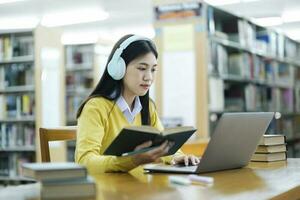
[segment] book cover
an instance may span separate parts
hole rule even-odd
[[[75,178],[86,177],[87,173],[87,171],[85,167],[75,163],[69,162],[65,162],[67,163],[25,163],[22,165],[23,171],[23,176],[34,179],[42,181],[56,180],[59,179],[71,179]]]
[[[211,111],[223,111],[225,103],[224,102],[224,83],[222,79],[219,79],[214,77],[210,77],[209,80],[209,107]]]
[[[280,145],[259,145],[256,150],[255,153],[271,153],[282,152],[286,152],[287,148],[286,150],[286,145],[284,144]]]
[[[272,145],[285,144],[285,136],[283,135],[273,135],[269,134],[271,135],[262,135],[264,136],[260,139],[259,144],[260,145]]]
[[[286,160],[287,156],[286,158],[286,152],[278,152],[276,153],[254,153],[251,159],[251,161],[259,161],[266,162],[279,161]]]
[[[126,127],[122,129],[120,133],[113,141],[107,149],[105,150],[104,155],[127,156],[145,152],[152,149],[157,147],[162,144],[166,140],[174,142],[174,144],[166,155],[171,155],[175,153],[191,136],[196,130],[195,128],[186,126],[182,127],[168,128],[161,132],[155,128],[148,126],[141,126],[137,127],[133,126],[134,127]],[[149,141],[149,140],[153,141],[151,147],[145,148],[137,151],[133,150],[139,145],[145,142]]]

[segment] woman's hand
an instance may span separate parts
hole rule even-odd
[[[177,155],[179,156],[174,156],[170,163],[171,165],[182,164],[184,163],[185,166],[191,165],[195,165],[199,164],[200,160],[201,159],[193,155]]]
[[[133,155],[133,160],[135,164],[140,165],[153,162],[156,162],[160,160],[160,157],[164,156],[169,150],[173,144],[174,143],[166,141],[159,146],[158,147],[144,153]],[[139,149],[150,147],[152,144],[151,140],[136,147],[135,150],[141,150]]]

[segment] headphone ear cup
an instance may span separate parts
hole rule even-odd
[[[119,80],[123,78],[125,74],[126,69],[126,65],[124,60],[122,59],[124,58],[119,57],[118,59],[114,60],[114,59],[109,62],[108,67],[108,72],[111,77],[115,80]]]
[[[126,65],[124,60],[122,60],[124,59],[120,57],[117,62],[116,65],[117,65],[116,67],[117,71],[116,69],[117,72],[116,75],[115,79],[116,77],[116,80],[119,80],[123,78],[125,74],[126,70]]]

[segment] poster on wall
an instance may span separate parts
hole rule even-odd
[[[156,20],[161,20],[176,19],[192,17],[200,17],[202,14],[201,10],[202,6],[203,5],[199,2],[187,2],[183,3],[179,3],[173,4],[161,5],[154,7],[155,19]]]
[[[164,51],[162,57],[163,73],[163,117],[169,119],[182,119],[182,125],[189,125],[196,126],[196,77],[195,73],[196,69],[194,46],[194,28],[192,24],[183,24],[185,25],[168,26],[164,27],[162,33],[163,33]]]

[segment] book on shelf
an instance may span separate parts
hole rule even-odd
[[[300,86],[297,86],[295,89],[295,108],[296,112],[300,112]],[[0,103],[1,101],[1,95],[0,97]],[[1,111],[1,107],[0,109]],[[1,113],[0,115],[1,117]]]
[[[259,145],[256,150],[255,153],[270,153],[285,152],[287,151],[286,146],[285,144],[281,144],[279,145]]]
[[[256,38],[257,40],[265,42],[267,46],[267,53],[273,56],[276,56],[277,50],[277,37],[275,32],[264,29],[265,30],[261,30],[256,33]]]
[[[225,106],[225,110],[232,111],[239,111],[243,110],[245,106],[244,91],[244,87],[240,87],[242,86],[239,84],[226,82],[224,86]]]
[[[0,105],[0,111],[1,111],[0,115],[0,119],[13,118],[19,118],[31,116],[34,116],[34,105],[35,103],[34,94],[29,94],[23,93],[25,94],[17,95],[0,95]]]
[[[167,140],[174,143],[172,147],[171,147],[166,155],[171,155],[177,152],[177,151],[191,136],[196,130],[195,128],[189,126],[185,126],[172,128],[167,128],[161,132],[155,128],[150,126],[133,126],[131,127],[127,127],[123,128],[117,137],[113,141],[105,151],[103,155],[127,156],[145,152],[158,147],[160,145]],[[152,141],[152,145],[149,147],[138,150],[134,150],[137,146],[148,141]]]
[[[75,163],[70,162],[68,163],[24,163],[22,167],[23,167],[23,176],[37,180],[46,181],[61,179],[65,180],[68,179],[81,178],[86,177],[87,173],[87,171],[85,167]]]
[[[3,150],[0,154],[0,176],[7,177],[18,177],[22,175],[22,164],[26,162],[32,162],[33,158],[34,159],[32,155],[31,154],[23,153],[15,153],[11,154],[10,152],[3,152]]]
[[[251,76],[251,70],[253,59],[251,55],[247,53],[235,53],[229,55],[229,58],[228,63],[229,61],[228,70],[228,74],[233,75],[235,75],[241,78],[250,78]]]
[[[275,70],[275,79],[276,83],[281,85],[284,86],[289,87],[293,87],[294,83],[295,72],[294,71],[295,67],[292,65],[283,63],[279,63],[273,66],[275,66],[274,72]]]
[[[4,36],[3,39],[3,48],[4,52],[3,56],[3,60],[10,60],[12,57],[12,53],[11,38],[8,36]]]
[[[4,95],[0,94],[0,119],[5,119],[7,115],[6,102],[6,97]]]
[[[264,82],[266,78],[266,74],[265,63],[263,59],[256,55],[253,55],[253,64],[250,66],[252,67],[251,70],[251,79],[258,80],[256,81]]]
[[[286,158],[286,152],[277,152],[275,153],[254,153],[251,158],[251,161],[259,161],[266,162],[279,161],[286,160],[287,156]]]
[[[260,95],[257,92],[257,86],[253,84],[250,84],[245,86],[245,101],[246,109],[247,111],[256,110],[256,108],[258,101],[256,101],[257,97],[257,95]]]
[[[22,124],[0,123],[0,148],[6,149],[7,148],[18,148],[22,149],[23,148],[34,147],[35,143],[35,139],[34,138],[35,134],[35,130],[34,125],[30,124]]]
[[[3,37],[0,37],[0,61],[2,61],[4,56],[4,41]]]
[[[7,154],[1,153],[0,156],[0,176],[9,176],[9,168],[10,170],[9,163],[9,158]]]
[[[260,140],[259,143],[259,145],[274,145],[285,144],[285,136],[283,135],[275,134],[271,134],[267,135],[268,134],[264,135],[263,136]]]
[[[65,49],[66,53],[66,61],[67,69],[71,69],[75,67],[75,66],[79,64],[82,65],[89,67],[91,67],[93,63],[94,47],[94,45],[92,44],[85,44],[83,45],[67,45]]]
[[[9,65],[8,65],[2,73],[4,73],[5,81],[5,86],[8,87],[12,86],[16,86],[33,85],[34,83],[33,84],[34,79],[32,79],[33,69],[34,68],[32,63],[20,63],[14,64],[16,63]]]
[[[297,47],[297,43],[288,38],[285,38],[285,41],[283,41],[284,51],[283,51],[285,55],[284,56],[291,59],[297,59],[297,57],[299,54],[297,56],[297,48],[300,48],[298,47]]]
[[[96,185],[93,179],[89,176],[85,178],[82,178],[72,179],[66,180],[52,181],[42,182],[41,193],[42,200],[43,199],[81,199],[94,198],[96,195]]]
[[[222,79],[217,78],[213,77],[209,77],[209,107],[211,111],[223,111],[224,109],[224,83]]]
[[[219,75],[227,74],[228,72],[228,54],[225,47],[217,43],[212,41],[210,45],[211,45],[211,55],[210,62],[208,70],[210,74]]]

